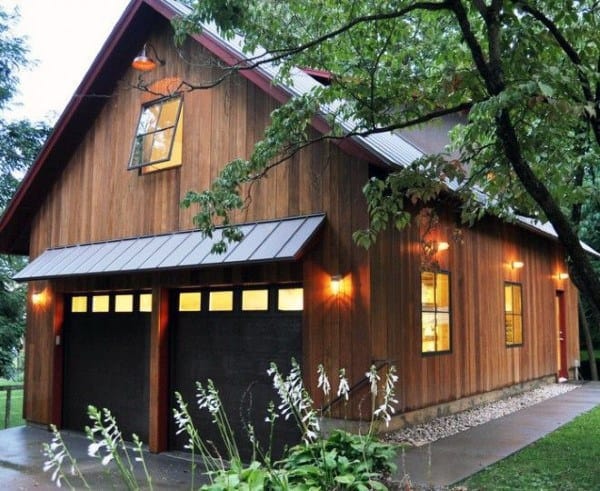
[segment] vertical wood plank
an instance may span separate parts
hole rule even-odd
[[[63,385],[63,367],[64,345],[63,330],[65,315],[65,300],[63,295],[59,295],[55,291],[49,292],[50,300],[54,310],[53,330],[54,338],[53,368],[52,375],[52,413],[51,422],[59,428],[62,426]],[[49,291],[51,287],[47,287]]]
[[[149,448],[151,452],[161,452],[168,449],[168,426],[169,416],[168,377],[169,369],[168,348],[169,302],[168,289],[156,287],[152,291],[152,305],[150,343],[149,423]]]

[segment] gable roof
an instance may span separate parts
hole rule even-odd
[[[176,0],[131,0],[57,122],[53,131],[0,219],[0,252],[28,255],[32,220],[43,199],[44,193],[60,175],[64,166],[101,110],[109,94],[113,92],[119,80],[129,67],[132,60],[153,30],[177,17],[189,13],[189,8]],[[364,137],[355,136],[337,142],[341,148],[367,161],[392,167],[405,166],[424,155],[417,141],[409,141],[411,132],[400,134],[388,132],[374,134]],[[238,72],[280,102],[285,102],[291,97],[304,94],[321,84],[303,70],[293,69],[289,83],[274,85],[273,81],[278,73],[277,67],[269,63],[265,63],[252,70],[242,70]],[[213,54],[230,65],[236,64],[248,57],[243,51],[242,37],[237,36],[229,41],[219,35],[215,26],[205,25],[201,34],[191,36]],[[556,234],[546,226],[527,220],[518,221],[527,228],[555,239]],[[313,125],[318,131],[325,132],[330,128],[323,117],[313,119]],[[339,121],[348,132],[353,127],[350,121]],[[336,107],[323,107],[322,113],[334,111]]]

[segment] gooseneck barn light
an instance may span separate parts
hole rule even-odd
[[[157,61],[162,67],[165,63],[165,61],[161,59],[158,55],[154,46],[150,43],[145,43],[142,49],[138,55],[133,59],[131,66],[136,70],[145,72],[153,70],[157,67]],[[154,58],[150,57],[148,54],[150,50],[153,52]]]

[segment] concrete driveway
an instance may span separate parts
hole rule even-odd
[[[42,452],[42,443],[52,441],[52,433],[44,428],[35,426],[22,426],[0,431],[0,487],[11,490],[43,490],[58,489],[51,481],[51,472],[42,472],[45,458]],[[65,431],[61,433],[70,451],[75,457],[87,481],[92,489],[125,489],[114,470],[109,470],[101,465],[99,459],[88,457],[87,450],[89,442],[83,434]],[[153,488],[159,490],[169,490],[190,489],[191,479],[191,461],[173,454],[163,454],[157,455],[148,453],[145,457],[151,473]],[[138,482],[145,483],[142,467],[138,465]],[[72,484],[78,489],[83,489],[81,482],[74,478]],[[195,479],[196,489],[201,482],[198,472]]]

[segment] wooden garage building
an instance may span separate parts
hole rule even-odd
[[[397,413],[403,414],[550,377],[568,377],[579,350],[576,291],[567,278],[563,251],[551,229],[526,220],[510,225],[489,217],[472,228],[463,228],[447,203],[440,207],[438,224],[425,234],[425,226],[384,233],[369,252],[354,245],[351,234],[369,224],[361,188],[372,174],[394,170],[423,154],[419,144],[394,134],[314,144],[254,186],[248,208],[236,218],[246,236],[222,255],[211,253],[212,242],[193,230],[192,211],[179,206],[187,190],[205,190],[227,161],[248,156],[268,125],[271,111],[283,102],[319,83],[307,73],[296,72],[289,86],[273,85],[274,67],[239,72],[211,89],[179,92],[180,82],[201,83],[219,75],[219,65],[236,63],[242,55],[235,41],[226,41],[209,28],[184,43],[180,53],[174,48],[170,21],[184,7],[171,0],[132,0],[56,125],[54,130],[0,222],[0,251],[30,256],[31,262],[16,278],[29,283],[26,343],[25,420],[79,430],[86,422],[85,407],[89,404],[112,408],[126,434],[135,431],[156,451],[179,447],[170,414],[175,389],[193,401],[194,380],[215,379],[237,420],[241,412],[257,420],[265,416],[259,406],[272,396],[266,370],[271,360],[288,367],[291,356],[301,361],[307,384],[318,404],[324,403],[316,387],[316,367],[321,362],[333,376],[344,366],[353,386],[350,417],[360,418],[361,381],[368,366],[396,365],[399,376]],[[145,45],[149,54],[165,62],[142,74],[131,67],[131,61]],[[435,268],[423,267],[426,254],[437,263]],[[136,89],[141,76],[152,92]],[[324,131],[325,122],[315,119],[314,132]]]

